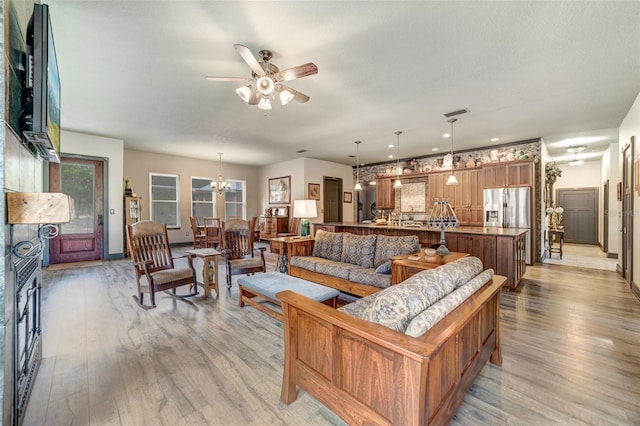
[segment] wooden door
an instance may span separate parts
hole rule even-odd
[[[49,192],[61,192],[71,196],[71,222],[61,225],[60,234],[50,242],[50,264],[96,260],[103,259],[103,223],[104,185],[103,181],[104,161],[89,160],[63,157],[60,163],[50,163],[49,173],[50,185]]]
[[[582,188],[578,189],[558,189],[556,194],[557,206],[561,206],[564,210],[562,224],[564,227],[564,242],[570,243],[597,244],[597,216],[598,218],[597,188]]]
[[[337,222],[342,222],[342,179],[333,177],[323,177],[324,187],[324,223]]]

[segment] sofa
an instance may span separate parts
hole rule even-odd
[[[421,249],[417,235],[405,236],[390,236],[374,234],[370,235],[357,235],[349,233],[318,230],[315,236],[312,256],[294,256],[289,261],[289,274],[307,280],[335,288],[343,292],[361,297],[369,295],[391,286],[391,257],[397,255],[417,252]]]
[[[298,386],[315,397],[349,424],[392,424],[413,425],[448,424],[474,380],[488,360],[501,366],[499,327],[500,294],[507,277],[495,275],[491,269],[483,270],[481,261],[474,257],[467,257],[429,270],[421,271],[401,283],[372,294],[336,310],[290,291],[278,293],[283,312],[285,357],[281,400],[288,405],[296,399]]]

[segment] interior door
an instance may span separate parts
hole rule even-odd
[[[610,220],[609,213],[609,180],[606,180],[603,186],[603,204],[604,214],[602,215],[603,237],[602,247],[604,252],[607,253],[609,252],[608,244],[609,242],[609,224]]]
[[[63,192],[71,197],[71,221],[61,225],[60,234],[50,242],[50,264],[95,260],[103,259],[103,202],[104,198],[103,183],[104,163],[100,161],[63,157],[60,164],[50,163],[49,174],[51,192]]]
[[[324,197],[324,223],[337,222],[342,222],[342,178],[328,177],[323,177]]]
[[[564,209],[562,224],[564,227],[564,242],[571,243],[589,244],[596,245],[598,233],[597,231],[598,203],[597,188],[581,188],[579,189],[557,189],[556,204]]]

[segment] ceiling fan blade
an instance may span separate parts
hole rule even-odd
[[[233,44],[239,54],[256,75],[260,76],[264,76],[265,72],[249,49],[245,46],[240,44]]]
[[[274,81],[279,82],[285,82],[315,74],[317,74],[318,70],[315,64],[310,62],[305,64],[277,72],[272,77]]]
[[[280,90],[277,91],[280,91],[285,90],[291,93],[294,97],[293,99],[297,101],[298,102],[303,103],[307,102],[310,98],[310,97],[288,86],[283,85],[279,85]]]
[[[223,81],[244,82],[250,82],[254,80],[250,78],[238,77],[221,77],[209,76],[205,76],[205,79],[209,81]]]

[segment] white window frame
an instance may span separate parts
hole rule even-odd
[[[181,226],[180,203],[180,176],[176,174],[170,174],[150,172],[149,175],[150,218],[152,221],[156,221],[154,217],[154,208],[153,210],[154,203],[175,203],[176,213],[176,219],[177,223],[175,225],[171,224],[167,224],[167,229],[179,229]],[[176,196],[176,200],[153,200],[153,176],[171,177],[175,179]]]
[[[227,205],[230,204],[242,204],[242,218],[246,218],[246,209],[247,187],[246,180],[232,179],[226,179],[228,183],[234,182],[234,183],[238,182],[242,184],[242,202],[227,201],[226,196],[227,193],[225,193],[225,216],[228,220],[227,210],[228,212]]]
[[[204,180],[208,180],[210,182],[216,180],[213,178],[207,177],[191,176],[191,202],[190,204],[191,216],[196,216],[194,209],[194,204],[211,204],[212,208],[212,213],[209,217],[217,217],[216,210],[216,198],[217,200],[216,192],[212,189],[212,201],[200,201],[194,200],[194,196],[196,188],[194,188],[193,184],[194,179]]]

